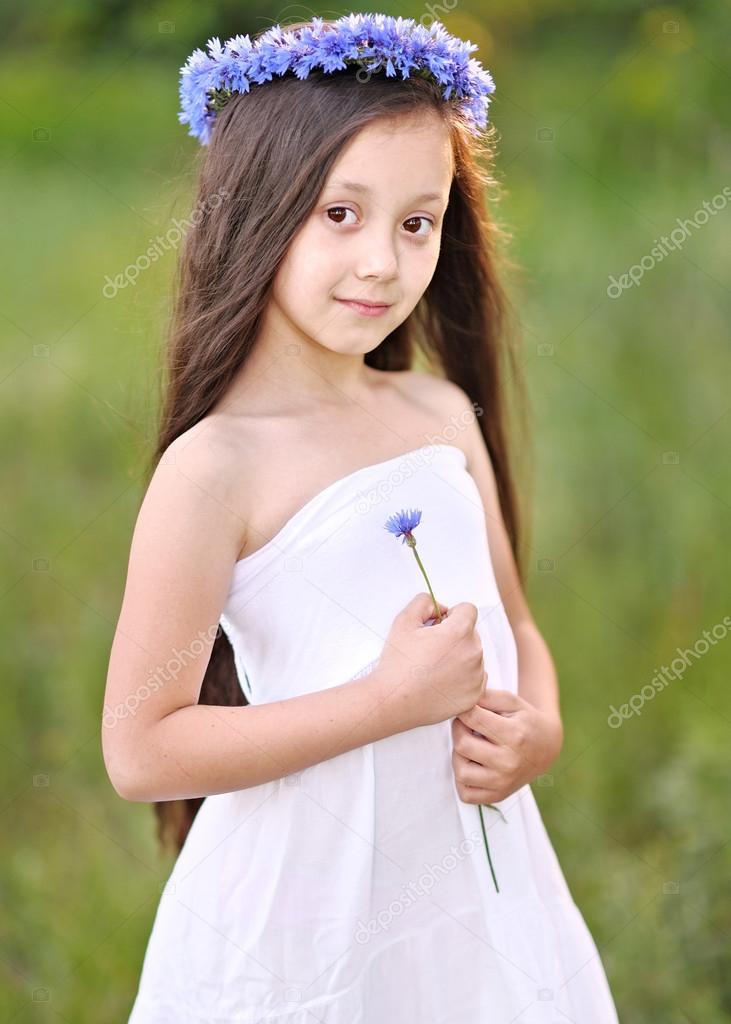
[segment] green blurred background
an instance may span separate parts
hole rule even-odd
[[[510,255],[522,269],[510,284],[522,328],[522,355],[531,403],[535,461],[530,510],[529,602],[558,664],[566,738],[560,759],[532,786],[570,887],[598,944],[623,1024],[711,1024],[731,1020],[731,870],[729,812],[729,599],[729,246],[731,178],[729,12],[721,3],[661,7],[646,3],[497,2],[329,8],[222,3],[29,3],[4,9],[0,91],[5,259],[0,373],[5,481],[1,526],[4,708],[0,729],[2,755],[0,1021],[126,1022],[154,913],[172,861],[157,855],[151,807],[119,799],[106,778],[100,747],[100,720],[106,670],[153,428],[161,341],[176,253],[171,250],[111,300],[101,289],[188,209],[197,144],[177,121],[179,68],[195,45],[295,19],[372,9],[419,19],[434,14],[453,32],[479,44],[478,57],[496,78],[491,118],[501,132],[496,169],[505,193],[496,214],[513,235]],[[607,717],[705,634],[714,636],[674,681],[614,729]],[[712,209],[662,261],[648,259],[655,241],[704,209]],[[611,298],[607,285],[646,257],[640,283]]]

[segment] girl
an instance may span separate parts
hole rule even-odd
[[[120,797],[155,803],[161,839],[179,852],[158,907],[129,1024],[262,1024],[493,1024],[617,1020],[598,950],[567,887],[529,785],[561,751],[562,731],[555,667],[521,592],[518,515],[508,458],[504,388],[515,359],[505,341],[506,301],[496,273],[496,231],[483,205],[488,176],[478,165],[492,79],[468,53],[476,47],[410,20],[352,15],[209,44],[183,67],[181,119],[206,146],[195,207],[180,263],[159,444],[134,532],[124,596],[110,659],[102,734],[106,768]],[[407,551],[417,541],[439,602]],[[417,349],[431,373],[412,370]]]

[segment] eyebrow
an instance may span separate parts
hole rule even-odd
[[[347,190],[365,194],[371,194],[372,190],[365,185],[357,182],[342,180],[332,181],[327,190],[338,189]],[[442,194],[435,192],[427,192],[413,198],[415,202],[426,202],[431,200],[438,201],[442,201]]]

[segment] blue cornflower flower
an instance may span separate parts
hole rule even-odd
[[[179,91],[181,103],[178,121],[189,126],[189,133],[206,146],[209,142],[217,114],[233,94],[249,92],[252,84],[262,84],[290,72],[300,79],[305,79],[315,67],[329,74],[347,68],[349,61],[372,71],[384,70],[387,77],[409,78],[412,70],[431,76],[441,85],[444,100],[458,100],[467,125],[475,135],[485,128],[490,95],[495,89],[491,76],[470,54],[478,48],[475,44],[451,35],[440,22],[435,21],[427,28],[413,19],[379,14],[350,14],[325,25],[323,18],[315,17],[299,29],[290,30],[277,24],[253,40],[248,35],[237,35],[223,43],[215,36],[207,41],[207,52],[197,47],[181,68]]]
[[[412,532],[421,521],[421,510],[417,509],[404,510],[389,517],[385,524],[385,528],[397,537],[402,536],[402,543],[407,543],[412,549],[420,569],[424,577],[436,610],[436,618],[440,623],[443,617],[441,613],[426,572],[416,549],[416,540]]]
[[[420,523],[421,517],[421,511],[414,509],[409,511],[403,511],[390,517],[385,524],[385,528],[397,536],[402,536],[402,543],[410,543],[413,547],[417,543],[410,532]]]

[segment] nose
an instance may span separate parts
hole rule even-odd
[[[398,277],[398,266],[399,258],[398,243],[393,237],[391,229],[387,226],[380,227],[373,225],[370,229],[361,233],[358,242],[358,256],[355,269],[356,276],[360,279],[377,279],[383,281],[389,281]]]

